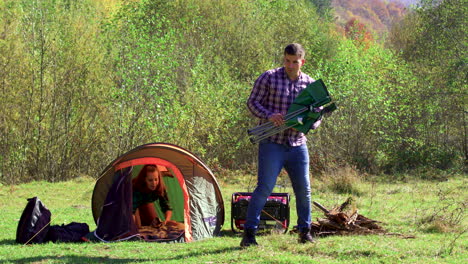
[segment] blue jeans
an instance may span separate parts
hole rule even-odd
[[[302,230],[310,227],[311,221],[311,192],[309,174],[309,156],[306,144],[295,147],[288,146],[271,142],[272,141],[264,140],[259,143],[258,162],[258,179],[257,186],[253,193],[248,206],[245,228],[250,229],[257,229],[260,219],[260,215],[268,197],[272,192],[276,184],[277,178],[282,168],[284,167],[290,178],[296,198],[296,207],[298,218],[298,229]]]

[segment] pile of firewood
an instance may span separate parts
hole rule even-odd
[[[313,222],[311,226],[311,232],[316,236],[341,235],[354,235],[377,234],[389,234],[378,224],[382,222],[370,219],[360,214],[356,208],[352,206],[352,199],[348,198],[344,203],[330,210],[329,210],[317,202],[312,203],[323,212],[326,218],[320,218]]]

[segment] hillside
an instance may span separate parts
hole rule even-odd
[[[419,1],[420,3],[420,0],[388,0],[391,2],[400,2],[404,4],[406,6],[416,5]]]
[[[390,29],[393,23],[401,19],[405,14],[407,10],[406,5],[412,2],[416,2],[417,0],[408,1],[408,0],[403,3],[397,0],[392,1],[374,0],[333,0],[332,5],[335,11],[336,22],[343,27],[349,22],[356,19],[358,22],[363,23],[374,36],[374,38],[378,38],[384,36]]]

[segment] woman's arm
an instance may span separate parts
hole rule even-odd
[[[164,225],[168,223],[167,222],[171,220],[172,216],[172,212],[173,211],[169,210],[165,212],[165,221],[163,223]]]
[[[141,219],[139,214],[139,210],[137,209],[135,213],[133,215],[134,220],[137,227],[137,228],[141,228]]]
[[[165,224],[172,219],[172,208],[169,202],[169,200],[166,192],[165,194],[164,192],[163,196],[159,197],[159,203],[161,207],[161,210],[164,212],[165,216],[165,221],[162,223]]]

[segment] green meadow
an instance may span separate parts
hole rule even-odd
[[[412,180],[409,175],[393,181],[382,181],[375,177],[363,179],[356,178],[348,182],[348,188],[343,188],[343,182],[324,179],[313,179],[313,200],[329,208],[340,204],[349,197],[353,197],[356,207],[362,215],[383,222],[379,224],[390,234],[386,235],[368,235],[332,236],[321,238],[314,244],[298,244],[296,235],[279,233],[270,231],[262,233],[257,239],[260,246],[243,249],[239,245],[241,235],[231,230],[231,196],[234,191],[251,191],[255,177],[251,175],[240,175],[235,178],[231,176],[218,179],[224,199],[225,219],[222,236],[190,243],[150,243],[146,242],[84,243],[53,243],[25,245],[15,243],[16,228],[27,198],[38,196],[52,213],[51,225],[67,224],[71,222],[87,223],[93,231],[96,226],[92,217],[91,206],[91,197],[94,186],[94,179],[84,177],[59,183],[35,182],[17,185],[0,185],[0,206],[2,217],[0,239],[0,263],[466,263],[468,255],[466,207],[468,199],[467,180],[463,175],[455,176],[443,181]],[[278,182],[277,192],[292,192],[288,184],[288,180],[281,176]],[[294,194],[291,198],[291,229],[297,219],[294,207]],[[320,210],[313,208],[313,219],[324,217]]]
[[[467,93],[466,0],[404,0],[416,5],[406,7],[395,0],[101,0],[0,0],[0,263],[326,263],[468,263],[467,222]],[[246,131],[258,123],[245,106],[253,84],[264,71],[283,66],[283,48],[293,42],[301,43],[307,51],[304,73],[325,82],[338,108],[331,116],[326,116],[320,129],[308,133],[313,200],[329,208],[340,205],[351,196],[360,214],[380,222],[387,235],[357,235],[321,237],[316,244],[298,244],[296,235],[269,231],[258,236],[259,247],[240,248],[241,235],[231,230],[231,197],[234,192],[252,192],[255,184],[256,146],[249,141]],[[91,209],[91,199],[97,174],[115,158],[139,146],[154,142],[175,144],[197,155],[216,175],[224,198],[225,218],[221,236],[191,243],[169,244],[140,242],[96,243],[53,243],[25,245],[15,243],[17,225],[28,198],[38,196],[52,213],[51,224],[87,223],[92,231],[96,228]],[[291,230],[297,219],[294,196],[285,174],[280,174],[275,192],[291,192]],[[320,210],[313,208],[313,219],[324,217]]]

